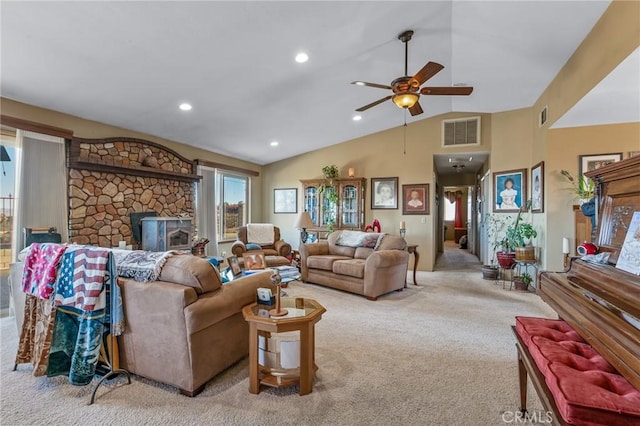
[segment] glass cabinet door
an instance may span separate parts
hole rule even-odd
[[[355,185],[351,184],[342,185],[341,192],[341,226],[344,227],[359,227],[358,212],[358,191]]]
[[[319,225],[319,197],[318,188],[314,186],[309,186],[304,189],[304,209],[309,213],[314,224]]]
[[[321,226],[334,225],[336,224],[336,204],[328,201],[333,197],[336,192],[336,188],[327,186],[323,194],[322,205],[322,220],[320,224]]]

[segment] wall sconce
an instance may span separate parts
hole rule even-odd
[[[350,177],[354,177],[355,175],[355,168],[349,168],[348,171],[348,176]]]
[[[310,214],[306,211],[302,211],[298,216],[294,226],[295,228],[300,229],[300,235],[301,243],[305,243],[307,240],[308,234],[306,231],[307,228],[311,228],[315,225],[312,220]]]
[[[401,221],[400,224],[400,235],[403,239],[405,237],[406,233],[406,223],[405,221]]]

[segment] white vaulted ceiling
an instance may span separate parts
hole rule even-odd
[[[1,2],[1,93],[3,97],[146,133],[264,164],[403,124],[403,112],[389,101],[363,113],[361,121],[353,122],[354,109],[387,95],[384,90],[348,84],[355,80],[387,84],[404,73],[404,48],[397,35],[408,28],[416,32],[409,46],[409,74],[415,73],[429,60],[446,66],[426,86],[472,85],[476,88],[470,97],[421,97],[424,114],[408,118],[409,122],[452,111],[493,112],[532,106],[609,5],[609,1],[533,1],[301,2]],[[309,62],[299,65],[293,59],[300,50],[309,54]],[[182,101],[194,105],[188,113],[177,109]],[[279,141],[279,147],[269,147],[270,141]]]

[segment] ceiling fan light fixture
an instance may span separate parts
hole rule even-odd
[[[404,109],[413,107],[417,103],[419,99],[419,95],[415,93],[409,92],[400,92],[393,96],[392,101],[400,108]]]

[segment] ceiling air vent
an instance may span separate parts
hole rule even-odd
[[[446,120],[442,120],[442,145],[446,147],[451,146],[480,145],[480,117],[471,117],[467,118]]]

